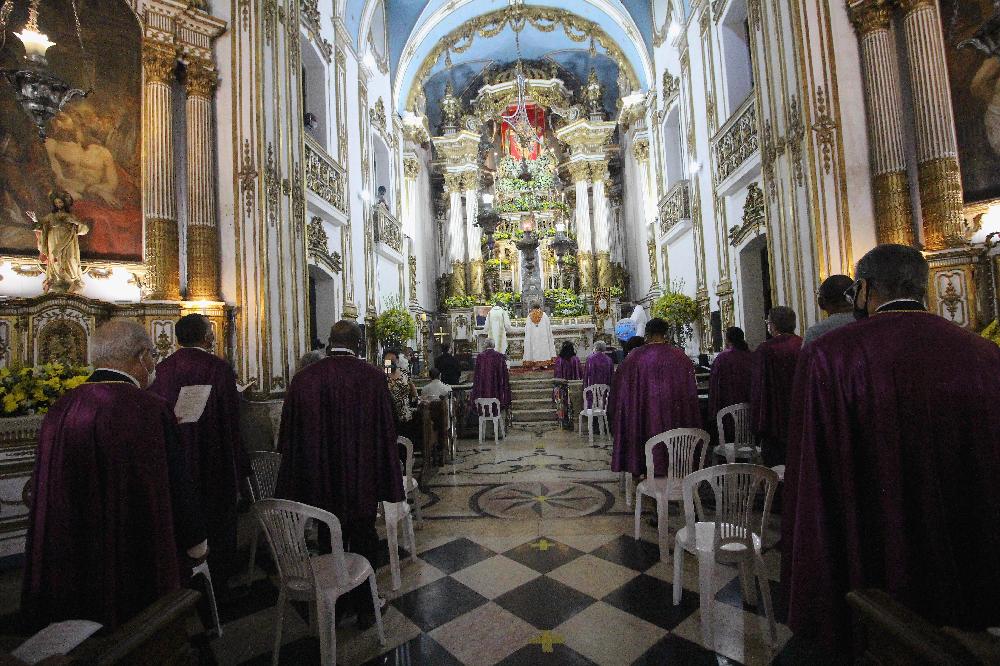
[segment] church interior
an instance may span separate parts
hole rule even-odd
[[[854,276],[860,258],[888,243],[918,250],[927,265],[925,310],[965,332],[1000,342],[1000,3],[982,0],[0,0],[0,579],[0,654],[12,653],[30,634],[21,606],[47,409],[94,370],[99,328],[111,322],[138,322],[159,365],[188,345],[178,322],[195,313],[208,321],[207,350],[230,365],[239,394],[239,435],[257,481],[238,497],[238,574],[187,584],[197,594],[160,600],[132,621],[71,645],[66,663],[371,664],[845,664],[790,626],[781,549],[787,523],[783,464],[767,494],[750,498],[756,560],[727,560],[682,546],[678,531],[692,520],[679,483],[669,501],[618,464],[618,409],[607,418],[579,372],[561,377],[556,355],[570,345],[580,360],[607,352],[623,365],[624,345],[651,320],[669,323],[668,342],[691,360],[705,426],[714,445],[727,435],[709,410],[709,370],[737,326],[751,350],[773,338],[774,308],[794,310],[791,332],[801,335],[827,318],[819,288],[830,276]],[[268,459],[283,448],[291,395],[304,355],[335,350],[330,328],[346,319],[360,330],[359,356],[390,375],[401,362],[417,391],[437,380],[436,359],[449,352],[457,370],[441,421],[426,401],[415,402],[417,452],[405,461],[406,509],[379,509],[377,557],[371,561],[382,602],[378,627],[317,619],[308,602],[286,600],[283,577],[253,510]],[[982,636],[996,661],[931,661],[932,648],[947,651],[937,623],[876,592],[849,599],[859,631],[886,656],[912,636],[927,651],[895,663],[1000,663],[999,629]],[[498,419],[480,419],[474,374],[493,350],[505,355],[510,387]],[[544,312],[545,348],[539,357],[536,328]],[[710,447],[710,464],[737,460]]]

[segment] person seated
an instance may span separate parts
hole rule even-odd
[[[399,353],[391,349],[383,354],[383,369],[386,375],[387,383],[393,406],[397,435],[406,437],[414,443],[415,447],[422,441],[423,427],[419,412],[415,407],[417,403],[417,390],[408,376],[399,365]]]
[[[566,341],[562,344],[561,349],[556,361],[554,372],[554,378],[558,379],[573,380],[582,379],[582,374],[579,360],[576,354],[574,344],[570,341]]]
[[[450,346],[447,344],[441,344],[441,353],[434,361],[434,367],[440,371],[441,375],[441,380],[446,384],[453,386],[461,383],[461,368],[460,363],[456,357],[450,353]]]
[[[495,350],[495,342],[491,339],[486,339],[485,348],[477,357],[472,390],[470,396],[470,402],[474,405],[477,398],[495,398],[500,401],[501,409],[508,409],[512,402],[509,378],[509,371],[506,357]]]
[[[431,401],[443,399],[452,393],[452,388],[447,384],[441,381],[441,374],[440,370],[436,368],[432,368],[429,373],[431,380],[420,391],[420,396],[421,400]]]

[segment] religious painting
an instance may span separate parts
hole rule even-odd
[[[52,72],[75,87],[91,90],[85,99],[71,101],[49,123],[45,142],[13,97],[8,83],[0,84],[0,254],[39,256],[38,241],[32,214],[39,220],[52,211],[48,193],[61,190],[73,198],[73,214],[89,225],[89,234],[79,237],[82,258],[141,262],[143,232],[140,178],[141,36],[139,23],[130,5],[122,0],[77,0],[83,46],[82,51],[75,29],[70,0],[50,0],[40,5],[39,26],[55,44],[47,55]],[[0,52],[0,68],[23,67],[21,41],[9,36],[10,26],[16,31],[25,21],[28,3],[17,3],[8,23],[8,36]]]
[[[519,161],[523,158],[530,160],[535,160],[539,157],[542,145],[540,141],[533,141],[531,146],[521,146],[522,142],[509,124],[505,122],[502,124],[501,139],[501,144],[504,154],[510,156]],[[537,105],[528,103],[526,107],[526,112],[531,124],[535,129],[539,140],[543,139],[545,127],[545,110]],[[509,116],[514,114],[517,106],[511,103],[504,111],[504,115]]]
[[[993,14],[995,10],[992,0],[941,0],[940,5],[959,151],[965,201],[969,203],[1000,198],[1000,59],[987,55],[967,42]]]
[[[475,327],[482,328],[485,324],[492,306],[488,305],[480,305],[474,307],[475,321]]]

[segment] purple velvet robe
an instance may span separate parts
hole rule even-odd
[[[470,402],[474,403],[477,398],[496,398],[500,400],[501,408],[507,409],[512,403],[509,376],[509,371],[506,364],[506,357],[493,349],[486,349],[477,356],[472,390],[470,394]]]
[[[174,415],[162,399],[125,382],[84,384],[66,394],[50,408],[41,428],[33,478],[33,502],[30,512],[23,586],[23,611],[40,625],[65,619],[87,619],[112,627],[127,621],[163,595],[179,588],[183,579],[177,549],[190,547],[175,530],[168,465],[168,429],[176,428]],[[175,429],[171,434],[174,447],[178,439]]]
[[[584,389],[590,386],[597,384],[611,385],[614,372],[614,365],[613,361],[609,355],[603,352],[594,351],[587,359],[583,375],[583,385]],[[588,398],[586,408],[592,407],[590,400]]]
[[[382,501],[397,502],[403,500],[402,476],[392,402],[383,372],[368,363],[351,355],[337,355],[312,364],[294,376],[286,394],[279,433],[279,450],[283,456],[276,489],[276,497],[302,502],[330,511],[342,522],[375,520],[378,503]]]
[[[755,434],[761,438],[762,456],[769,466],[785,463],[788,425],[796,367],[802,342],[801,336],[786,334],[775,337],[760,344],[752,356],[753,367],[751,392],[752,422]]]
[[[789,623],[794,633],[818,636],[826,646],[848,648],[851,620],[844,594],[856,588],[881,588],[934,624],[977,628],[1000,623],[1000,484],[1000,348],[935,315],[919,312],[883,313],[826,334],[805,348],[796,381],[783,499],[782,578],[790,594]]]
[[[636,475],[646,473],[645,456],[645,444],[649,438],[675,428],[694,428],[702,426],[694,368],[691,361],[680,349],[664,343],[655,344],[649,343],[632,351],[619,367],[613,378],[609,407],[614,441],[612,471],[626,471]],[[664,476],[668,470],[664,448],[660,447],[654,451],[654,476]]]
[[[708,413],[710,418],[714,419],[719,410],[732,405],[751,401],[751,388],[753,368],[751,352],[734,349],[727,349],[720,353],[712,364],[709,385],[709,394]]]
[[[578,357],[574,355],[571,359],[566,359],[560,356],[556,360],[554,370],[554,379],[577,380],[582,378],[581,366]]]
[[[156,379],[148,390],[162,398],[173,408],[181,388],[190,385],[210,385],[213,389],[199,422],[179,425],[188,468],[202,502],[210,548],[209,560],[213,573],[222,580],[235,573],[239,565],[234,561],[237,543],[237,503],[242,483],[249,473],[249,460],[240,438],[240,398],[237,390],[235,373],[227,362],[204,350],[193,348],[181,348],[157,365]]]

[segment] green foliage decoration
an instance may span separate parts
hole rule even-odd
[[[406,341],[414,338],[416,330],[416,322],[411,313],[406,310],[397,299],[388,304],[388,308],[378,315],[374,323],[374,336],[384,347],[388,347],[401,345]]]

